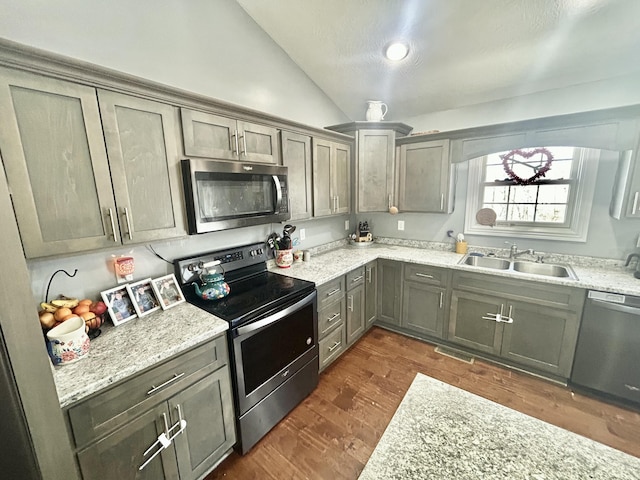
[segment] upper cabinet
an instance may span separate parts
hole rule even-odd
[[[350,213],[350,196],[351,144],[313,137],[313,205],[314,217],[342,214]]]
[[[356,213],[375,212],[387,212],[396,201],[395,150],[396,139],[407,135],[412,129],[407,125],[401,123],[383,122],[354,122],[328,127],[329,129],[350,135],[355,138],[354,172],[354,193]]]
[[[279,164],[278,130],[274,128],[247,122],[228,117],[182,108],[181,112],[182,128],[184,140],[184,151],[187,156],[201,157],[262,163]]]
[[[92,250],[130,242],[140,242],[185,234],[179,191],[176,143],[176,112],[170,107],[129,97],[105,95],[102,91],[100,106],[94,88],[64,81],[7,69],[0,69],[0,147],[25,253],[30,258]]]
[[[398,208],[400,212],[420,212],[451,213],[453,209],[454,181],[454,173],[449,160],[449,139],[438,140],[404,144],[400,145],[398,163]]]
[[[311,144],[311,137],[283,130],[281,134],[282,158],[282,164],[288,168],[288,191],[290,206],[291,220],[300,220],[312,218],[312,167]]]

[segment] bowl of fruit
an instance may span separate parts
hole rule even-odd
[[[84,299],[72,298],[61,295],[59,298],[46,302],[40,304],[39,318],[42,327],[45,332],[53,328],[74,317],[81,317],[85,324],[85,330],[91,340],[101,334],[100,327],[104,322],[107,308],[105,303],[101,301],[94,301],[90,299]]]

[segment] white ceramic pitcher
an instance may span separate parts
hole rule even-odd
[[[382,121],[388,110],[387,105],[381,101],[367,101],[368,107],[365,118],[366,118],[366,121]]]

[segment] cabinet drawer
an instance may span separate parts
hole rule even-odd
[[[318,338],[321,340],[331,331],[339,325],[342,325],[345,317],[345,299],[343,296],[339,302],[334,302],[319,310],[318,313]]]
[[[199,379],[212,372],[227,363],[227,355],[226,337],[222,335],[211,342],[196,348],[119,384],[89,399],[69,408],[68,415],[76,446],[81,446],[107,433],[132,419],[143,411],[165,400]]]
[[[364,283],[365,275],[365,268],[366,267],[362,266],[350,272],[346,276],[346,289],[348,290]]]
[[[343,297],[345,292],[345,282],[344,275],[340,277],[322,285],[317,288],[318,308],[319,310]]]
[[[319,370],[322,371],[340,355],[344,350],[346,346],[346,332],[343,324],[343,326],[335,330],[324,339],[319,342]]]
[[[415,264],[405,264],[404,279],[407,280],[436,285],[446,285],[447,281],[448,271],[440,268]]]

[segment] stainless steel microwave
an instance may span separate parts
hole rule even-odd
[[[181,162],[190,235],[261,224],[280,222],[290,219],[287,177],[287,167],[274,165],[249,164],[245,163],[198,159],[186,159]]]

